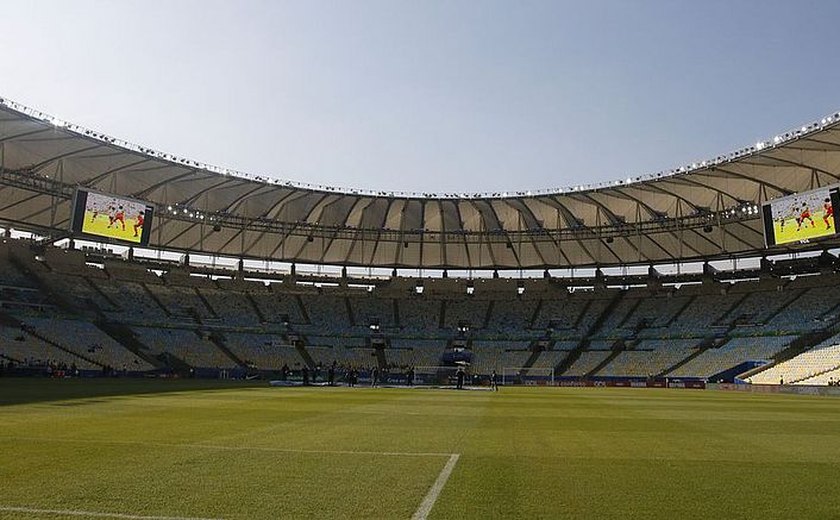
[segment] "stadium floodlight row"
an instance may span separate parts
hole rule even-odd
[[[138,222],[148,227],[143,243],[150,248],[249,259],[267,259],[308,264],[423,269],[538,269],[617,266],[758,256],[838,247],[836,236],[813,242],[794,242],[766,247],[759,205],[782,197],[840,182],[840,116],[835,114],[741,150],[664,173],[623,180],[592,187],[489,194],[419,194],[327,188],[246,175],[145,148],[86,129],[0,98],[0,184],[3,194],[0,225],[30,231],[54,241],[73,236],[74,202],[80,189],[146,206],[153,220],[123,213],[115,220],[131,232]],[[119,207],[109,215],[90,214],[97,228],[112,229]]]

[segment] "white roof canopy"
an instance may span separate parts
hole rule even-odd
[[[316,187],[243,175],[126,143],[0,99],[0,222],[58,235],[68,230],[74,189],[83,187],[149,201],[158,207],[149,246],[208,253],[301,262],[368,266],[468,268],[540,268],[663,262],[754,254],[764,248],[760,216],[756,213],[736,218],[725,218],[723,210],[761,203],[784,195],[840,182],[840,118],[835,115],[757,145],[678,170],[593,187],[506,194],[408,194]],[[207,217],[201,220],[167,208],[188,208]],[[773,249],[777,252],[810,246],[798,245]]]

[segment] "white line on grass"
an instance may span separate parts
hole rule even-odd
[[[129,514],[97,512],[88,511],[72,510],[43,509],[37,508],[6,506],[0,506],[0,511],[7,512],[13,512],[29,514],[46,515],[76,516],[92,518],[111,518],[131,520],[222,520],[218,519],[192,517],[160,516],[150,516]]]
[[[451,454],[447,462],[417,510],[412,517],[412,520],[425,520],[435,504],[438,497],[449,478],[461,454]]]
[[[76,439],[0,436],[0,439],[33,442],[47,442],[89,444],[137,446],[164,447],[191,449],[200,449],[226,451],[252,451],[267,452],[313,454],[344,455],[364,455],[406,457],[412,456],[419,457],[439,457],[450,456],[452,453],[436,452],[387,452],[343,450],[322,450],[243,446],[233,446],[187,443],[172,443],[137,441],[104,440],[94,439]]]
[[[49,442],[112,445],[145,446],[233,451],[251,451],[289,453],[319,454],[361,455],[407,457],[436,457],[449,456],[448,460],[412,518],[412,520],[426,520],[459,459],[461,454],[434,452],[387,452],[336,450],[315,450],[260,447],[165,443],[157,442],[48,438],[0,436],[0,439],[36,442]],[[0,506],[0,511],[20,512],[75,516],[87,516],[105,518],[119,518],[131,520],[219,520],[200,518],[134,515],[114,513],[102,513],[40,509]]]

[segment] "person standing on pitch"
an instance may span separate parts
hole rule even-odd
[[[495,369],[494,369],[491,374],[490,381],[490,385],[492,390],[494,391],[498,391],[497,373],[496,373]]]
[[[378,371],[378,367],[373,367],[371,371],[371,387],[377,387],[378,383],[378,377],[379,373]]]
[[[457,382],[456,387],[458,390],[463,389],[465,374],[463,367],[459,367],[456,373]]]

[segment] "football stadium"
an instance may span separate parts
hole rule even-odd
[[[421,192],[344,188],[246,173],[142,146],[0,96],[0,519],[103,518],[143,520],[566,518],[585,519],[840,518],[840,242],[833,209],[840,201],[840,111],[774,134],[745,147],[657,173],[541,190]]]
[[[3,99],[0,103],[3,221],[0,325],[3,517],[218,518],[344,517],[348,518],[573,517],[754,517],[836,517],[839,513],[833,482],[840,457],[838,401],[826,396],[840,394],[840,283],[832,207],[840,180],[840,113],[693,167],[604,185],[534,193],[428,195],[350,191],[259,179],[131,145]]]

